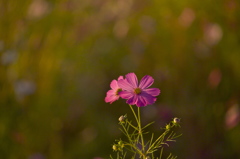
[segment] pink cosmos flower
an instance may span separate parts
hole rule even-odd
[[[120,79],[118,82],[118,86],[124,90],[118,93],[121,98],[127,99],[126,103],[130,104],[131,105],[135,105],[136,103],[136,106],[141,107],[146,106],[152,104],[156,101],[156,95],[157,97],[160,93],[160,90],[157,88],[147,88],[149,87],[153,84],[154,80],[151,76],[147,75],[142,78],[139,85],[138,84],[138,80],[136,75],[134,74],[136,73],[128,73],[125,77],[127,78],[123,79]]]
[[[117,80],[113,80],[110,84],[110,86],[112,89],[108,91],[105,98],[105,102],[108,102],[106,103],[110,102],[110,104],[113,104],[111,103],[119,99],[119,92],[123,90],[118,86],[118,82]],[[123,76],[119,76],[118,80],[124,79],[123,78]]]

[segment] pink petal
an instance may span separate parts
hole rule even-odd
[[[107,92],[107,96],[117,95],[116,94],[116,92],[114,90],[110,90]]]
[[[154,103],[156,100],[156,98],[152,96],[151,95],[144,92],[143,92],[139,95],[139,99],[137,100],[141,100],[137,103],[137,106],[141,107],[144,106],[150,105]]]
[[[144,93],[145,92],[153,96],[158,96],[160,94],[160,90],[157,88],[147,88],[149,89],[144,89]]]
[[[153,84],[154,80],[151,76],[147,75],[146,75],[141,79],[139,87],[140,88],[144,89],[149,87]]]
[[[118,79],[119,80],[124,79],[123,76],[119,76]]]
[[[117,80],[113,80],[110,84],[110,87],[114,90],[118,89],[119,88]]]
[[[141,107],[148,105],[147,104],[143,97],[141,96],[139,96],[137,101],[136,106]]]
[[[137,103],[138,99],[137,95],[134,95],[126,101],[127,103],[131,105],[135,105]]]
[[[119,91],[119,96],[124,99],[128,99],[134,96],[134,94],[132,92],[122,91],[120,93]]]
[[[144,100],[146,101],[147,105],[151,105],[155,103],[156,99],[157,98],[150,96],[152,97],[149,97],[143,96]]]
[[[136,75],[134,74],[136,73],[129,73],[126,75],[126,79],[133,88],[137,88],[138,86],[138,80]]]
[[[118,81],[117,80],[113,80],[110,84],[110,86],[113,90],[117,90],[119,88],[118,83]],[[118,79],[119,80],[123,79],[123,76],[119,76]]]
[[[117,93],[113,90],[109,90],[107,93],[107,96],[105,98],[105,102],[108,102],[106,103],[110,102],[111,103],[119,99],[119,96],[115,94]]]
[[[116,96],[113,95],[111,96],[106,96],[105,98],[105,102],[108,102],[106,103],[110,102],[111,105],[112,103],[113,102],[119,99],[119,96],[114,95]]]
[[[118,85],[121,89],[122,87],[122,91],[123,90],[133,91],[134,88],[133,87],[127,80],[123,79],[122,79],[118,81]]]

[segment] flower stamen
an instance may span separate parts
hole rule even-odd
[[[140,88],[136,88],[135,90],[134,88],[134,93],[136,94],[140,94],[141,93],[141,89]]]

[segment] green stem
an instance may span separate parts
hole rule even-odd
[[[159,141],[165,137],[165,136],[169,131],[170,130],[165,130],[163,134],[158,137],[155,141],[155,143],[154,141],[148,149],[147,152],[148,155],[149,151],[151,151],[151,149],[155,147],[155,146]]]
[[[129,144],[125,144],[130,146],[128,147],[130,147],[136,151],[140,154],[142,154],[142,153],[136,146],[131,139],[131,138],[127,130],[123,124],[121,123],[120,123],[123,128],[124,132],[127,137],[129,141]],[[133,150],[132,149],[132,151],[133,151]]]
[[[136,114],[132,106],[133,105],[129,105],[133,113],[135,118],[138,125],[138,132],[140,136],[141,140],[142,149],[141,154],[143,158],[144,159],[145,159],[146,155],[145,154],[145,148],[143,136],[142,131],[141,122],[140,111],[140,107],[138,107],[138,115],[136,115]]]
[[[137,122],[138,124],[138,118],[133,108],[132,109],[132,105],[129,105],[132,111]]]
[[[142,151],[144,154],[145,150],[145,146],[142,132],[141,122],[140,111],[140,107],[138,107],[138,122],[139,120],[138,124],[140,136],[142,145]]]
[[[128,139],[130,144],[133,144],[130,136],[128,133],[128,132],[125,127],[122,123],[120,123],[123,128],[124,132]]]

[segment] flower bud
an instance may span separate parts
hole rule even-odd
[[[118,150],[117,145],[114,144],[112,147],[113,151],[117,151]]]
[[[165,128],[167,130],[169,130],[171,127],[168,123]]]
[[[121,139],[118,143],[118,144],[121,149],[124,148],[124,144],[122,140]]]
[[[174,125],[175,124],[179,124],[180,123],[180,119],[175,117],[173,120]]]
[[[172,122],[174,126],[179,126],[180,128],[180,119],[175,117]]]
[[[125,118],[126,120],[126,115],[122,116],[124,115],[120,116],[118,120],[121,122],[124,122]]]
[[[123,143],[123,141],[121,139],[118,143],[118,145],[122,145]]]

